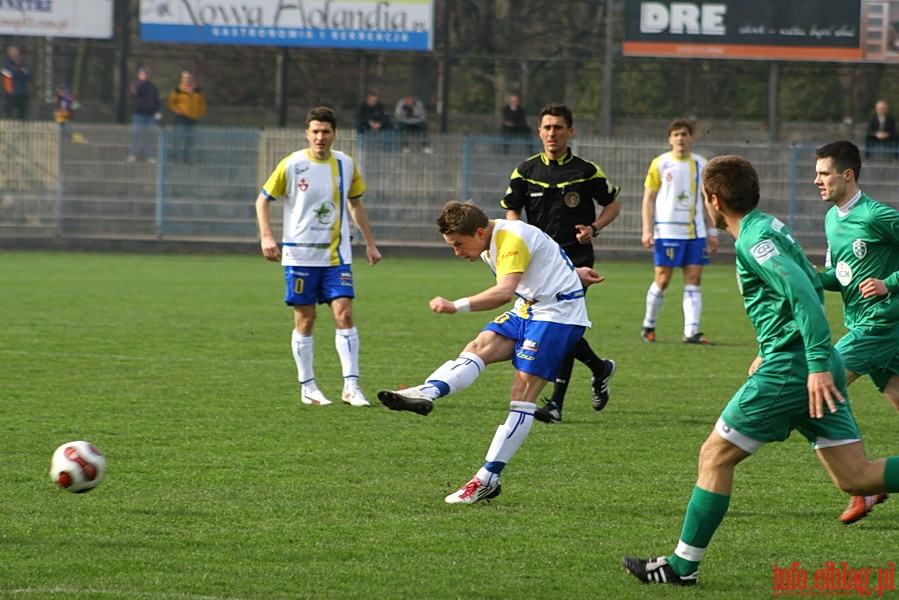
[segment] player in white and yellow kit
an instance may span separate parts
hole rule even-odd
[[[439,230],[456,255],[473,262],[481,257],[496,275],[495,285],[469,297],[453,301],[438,296],[430,301],[430,308],[437,313],[495,310],[516,298],[514,306],[489,323],[455,360],[446,362],[429,376],[424,385],[397,391],[382,390],[377,397],[391,410],[405,410],[425,415],[432,411],[435,399],[466,388],[473,383],[488,364],[510,360],[516,370],[511,392],[510,411],[506,421],[498,429],[488,450],[485,463],[465,486],[446,497],[446,502],[471,504],[498,495],[500,473],[528,435],[534,419],[535,404],[544,386],[555,379],[565,356],[581,338],[589,325],[584,297],[584,285],[600,281],[594,270],[584,267],[576,270],[565,252],[543,231],[521,221],[499,219],[490,221],[485,212],[470,202],[449,202],[437,220]]]
[[[269,261],[280,261],[285,270],[286,288],[285,303],[294,307],[295,324],[291,344],[302,389],[302,403],[320,405],[331,404],[316,383],[313,366],[313,329],[317,314],[316,304],[330,304],[336,327],[335,342],[343,370],[343,402],[355,406],[370,406],[358,385],[359,336],[353,321],[352,302],[354,295],[351,246],[351,217],[365,238],[367,262],[372,266],[381,259],[369,223],[367,213],[361,199],[365,185],[352,159],[346,154],[330,149],[336,136],[336,116],[330,108],[317,107],[307,115],[305,135],[309,143],[308,148],[293,153],[282,160],[265,183],[255,203],[263,254]],[[271,202],[280,198],[285,200],[283,216],[283,250],[276,241],[271,230]]]
[[[650,165],[644,184],[644,193],[642,209],[642,242],[645,247],[654,249],[654,279],[646,295],[646,309],[641,332],[642,340],[655,343],[656,322],[675,267],[683,268],[684,284],[683,298],[684,326],[682,342],[705,345],[710,342],[698,331],[702,305],[701,290],[701,275],[703,266],[709,262],[707,252],[714,253],[718,248],[717,229],[706,226],[706,216],[701,195],[700,175],[706,163],[704,158],[691,152],[692,140],[692,123],[683,119],[676,119],[669,124],[668,139],[672,150],[655,158]]]

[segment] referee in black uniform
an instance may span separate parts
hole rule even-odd
[[[620,212],[619,187],[612,186],[599,166],[572,154],[567,142],[574,132],[572,111],[564,104],[555,103],[545,107],[540,111],[538,131],[544,150],[520,164],[511,175],[509,187],[501,203],[508,219],[519,219],[523,210],[527,222],[541,229],[559,244],[576,267],[593,266],[595,258],[592,241],[602,229],[614,220]],[[598,357],[583,337],[563,362],[554,386],[552,396],[535,413],[535,418],[546,423],[561,423],[563,405],[575,359],[585,364],[592,372],[592,403],[595,410],[603,410],[609,398],[609,382],[615,371],[615,362]],[[601,207],[598,217],[595,204]]]

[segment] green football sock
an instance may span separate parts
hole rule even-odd
[[[894,456],[886,459],[886,462],[884,472],[884,486],[888,492],[899,492],[899,456]]]
[[[730,496],[707,491],[695,486],[688,505],[678,547],[674,554],[668,556],[668,562],[674,571],[680,575],[687,575],[697,570],[702,556],[712,537],[725,516],[729,506]]]

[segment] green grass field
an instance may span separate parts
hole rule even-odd
[[[697,451],[725,403],[744,380],[757,345],[738,296],[732,264],[712,265],[705,273],[703,330],[716,347],[681,345],[681,281],[672,285],[653,346],[641,342],[638,335],[651,262],[600,264],[607,281],[588,294],[593,348],[619,362],[610,403],[600,414],[590,408],[589,372],[577,365],[561,426],[538,424],[503,475],[503,493],[495,501],[471,506],[447,506],[442,498],[472,477],[509,405],[510,365],[494,365],[469,389],[439,401],[431,416],[343,406],[301,406],[289,344],[292,315],[283,304],[281,268],[256,257],[3,253],[0,257],[0,400],[3,405],[0,483],[0,598],[135,599],[333,599],[767,598],[772,597],[773,567],[798,562],[810,575],[830,560],[855,568],[887,568],[896,557],[899,509],[892,499],[850,528],[836,520],[848,498],[833,486],[801,435],[768,447],[739,467],[730,511],[705,557],[698,587],[686,589],[641,585],[619,566],[620,556],[668,554],[674,547],[694,480]],[[356,318],[362,341],[362,385],[372,402],[378,389],[417,384],[440,363],[453,358],[493,314],[434,315],[426,305],[431,296],[464,296],[491,284],[484,265],[444,260],[388,257],[375,268],[356,263]],[[47,473],[49,457],[59,443],[86,438],[106,452],[108,464],[105,482],[88,494],[74,495],[55,488]],[[897,452],[899,418],[866,379],[852,386],[853,405],[872,458]],[[322,312],[318,325],[316,371],[322,390],[336,400],[341,384],[330,313]],[[827,296],[835,336],[842,334],[838,296]]]

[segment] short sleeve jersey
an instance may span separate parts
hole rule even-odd
[[[620,188],[611,185],[601,168],[596,164],[573,155],[570,150],[558,161],[547,159],[543,153],[533,156],[519,165],[512,173],[506,194],[500,205],[505,209],[524,213],[526,221],[542,230],[563,247],[578,243],[576,225],[588,225],[596,219],[595,203],[605,207],[616,199]]]
[[[834,206],[825,215],[825,230],[828,246],[825,262],[826,270],[820,273],[825,289],[841,292],[843,301],[844,323],[848,329],[861,328],[872,329],[895,326],[899,321],[899,298],[895,297],[899,289],[899,212],[862,194],[858,200],[846,214],[841,215],[838,207]],[[890,293],[885,296],[863,299],[858,286],[864,280],[871,277],[884,280]]]
[[[509,273],[522,273],[522,277],[516,290],[517,300],[512,310],[522,318],[589,327],[583,287],[573,265],[560,247],[541,230],[524,222],[496,219],[489,249],[480,256],[491,268],[498,280]]]
[[[690,159],[678,159],[671,151],[658,156],[651,162],[643,186],[656,192],[654,234],[655,239],[690,239],[705,238],[707,234],[702,196],[700,176],[707,160],[698,154],[691,154]]]
[[[348,199],[360,197],[365,192],[365,185],[351,158],[342,152],[333,150],[328,160],[315,160],[306,149],[292,153],[281,161],[263,186],[262,191],[271,201],[284,197],[282,266],[326,267],[351,263],[351,219],[348,213]]]
[[[754,209],[741,220],[739,236],[735,243],[738,282],[746,311],[756,331],[761,356],[783,351],[796,352],[803,348],[809,372],[828,371],[831,349],[831,332],[823,307],[823,288],[817,274],[800,246],[784,223],[773,217]]]

